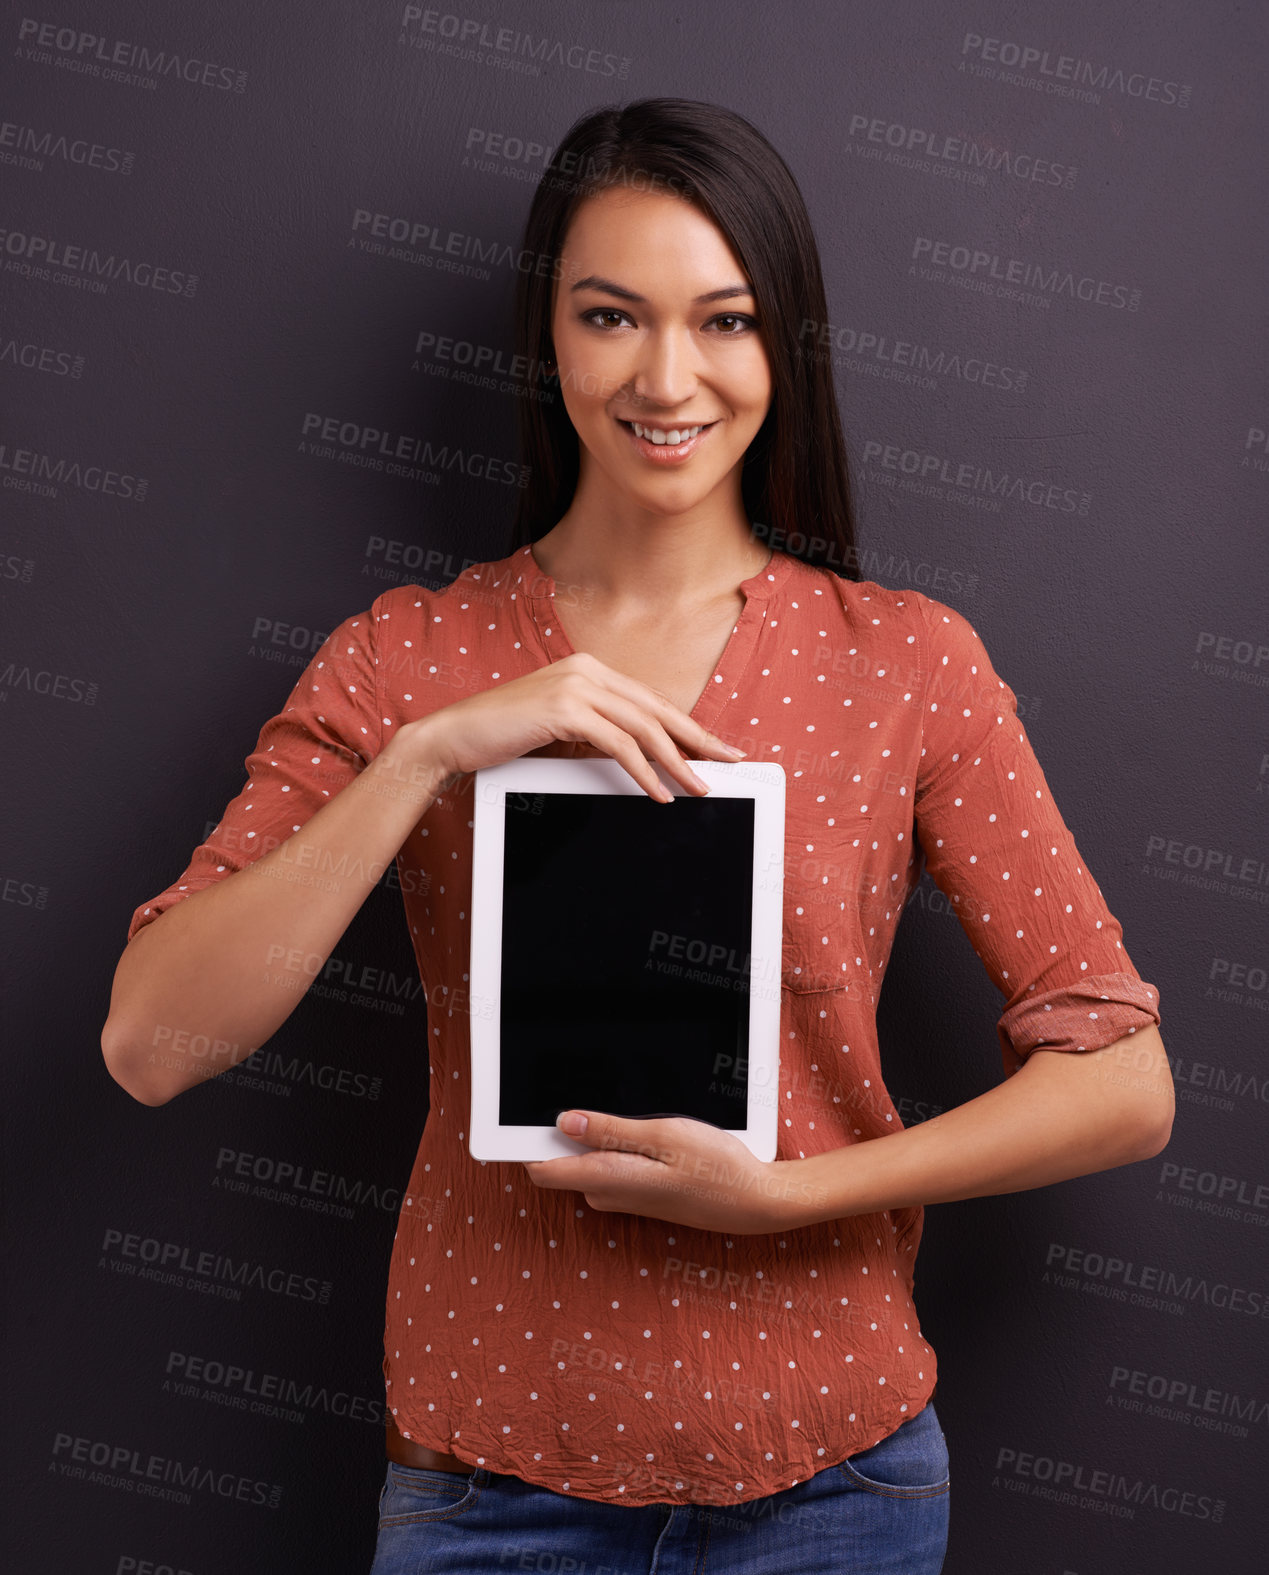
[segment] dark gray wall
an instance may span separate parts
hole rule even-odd
[[[5,1116],[10,1256],[8,1486],[16,1570],[356,1571],[368,1566],[382,1469],[380,1340],[393,1211],[364,1205],[347,1221],[227,1195],[211,1186],[220,1146],[322,1166],[391,1190],[405,1181],[425,1112],[424,1015],[395,891],[379,889],[336,948],[331,971],[268,1046],[283,1058],[270,1076],[209,1084],[158,1110],[137,1106],[105,1074],[97,1042],[132,907],[173,879],[242,782],[242,761],[325,632],[397,580],[442,585],[468,562],[505,554],[515,495],[513,406],[499,375],[510,350],[514,247],[547,149],[580,111],[661,92],[718,100],[747,113],[782,150],[805,190],[823,250],[843,412],[859,483],[865,574],[926,590],[970,616],[1011,687],[1063,812],[1160,1004],[1180,1097],[1173,1143],[1158,1159],[1033,1192],[930,1209],[916,1291],[942,1373],[937,1402],[954,1460],[950,1575],[1240,1575],[1259,1568],[1266,1537],[1266,1007],[1266,497],[1264,8],[1231,2],[726,5],[519,3],[454,11],[385,3],[162,5],[72,1],[50,13],[6,4],[0,109],[1,695],[7,794],[0,914],[9,969]],[[929,877],[904,918],[880,1011],[889,1079],[911,1122],[979,1093],[998,1079],[997,996]],[[194,1490],[185,1504],[142,1495],[127,1467],[76,1476],[68,1438],[205,1465],[249,1497]],[[233,1252],[282,1275],[231,1302],[124,1251],[129,1235],[187,1255]],[[172,1370],[203,1358],[312,1387],[291,1420],[251,1412],[247,1380],[177,1389]],[[392,474],[354,462],[370,428],[465,456]],[[324,458],[305,444],[327,418],[351,430]],[[454,255],[492,241],[507,249],[490,265]],[[544,59],[489,47],[501,27]],[[379,225],[414,237],[397,255]]]

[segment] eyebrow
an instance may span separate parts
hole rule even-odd
[[[570,293],[588,289],[605,292],[637,304],[646,304],[646,298],[611,281],[596,275],[587,275],[570,286]],[[752,297],[752,291],[744,284],[733,284],[696,296],[693,304],[703,304],[715,301],[740,297]]]

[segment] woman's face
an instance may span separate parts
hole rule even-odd
[[[581,443],[579,489],[609,488],[650,511],[670,515],[694,508],[722,486],[730,499],[740,500],[739,466],[772,401],[770,366],[747,277],[721,231],[692,204],[675,196],[610,189],[585,201],[575,213],[563,243],[561,273],[555,287],[551,334],[563,400]],[[681,434],[698,425],[705,429],[685,446],[654,442],[659,434]],[[652,442],[635,435],[635,423],[654,430]],[[710,301],[697,297],[726,290]]]

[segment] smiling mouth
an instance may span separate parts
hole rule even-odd
[[[620,424],[645,441],[669,448],[679,446],[712,427],[716,422],[684,424],[678,427],[631,421],[621,418],[616,418]]]

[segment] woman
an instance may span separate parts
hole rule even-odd
[[[521,408],[529,476],[511,554],[467,569],[441,591],[399,585],[338,627],[260,736],[246,785],[178,881],[134,912],[102,1043],[112,1073],[138,1100],[157,1105],[199,1080],[203,1065],[152,1053],[156,1024],[187,1024],[224,1049],[219,1071],[267,1040],[296,1005],[295,979],[261,958],[326,959],[389,859],[397,863],[428,1010],[432,1100],[394,1242],[384,1335],[389,1454],[373,1575],[412,1569],[545,1568],[830,1571],[938,1572],[948,1536],[949,1458],[932,1402],[937,1368],[911,1300],[923,1204],[1033,1187],[1157,1154],[1170,1133],[1172,1095],[1154,987],[1142,982],[1054,804],[1005,686],[965,617],[924,594],[851,578],[854,527],[830,367],[816,347],[827,313],[812,228],[792,174],[752,125],[718,106],[661,98],[584,117],[562,142],[532,202],[516,327],[529,383]],[[727,1132],[683,1118],[630,1122],[596,1110],[560,1114],[590,1152],[521,1166],[473,1162],[463,1146],[470,1096],[466,993],[472,772],[531,752],[611,755],[653,799],[666,800],[654,763],[689,793],[704,791],[687,759],[780,762],[787,784],[779,1159],[764,1165]],[[880,1076],[876,1000],[902,908],[928,866],[1007,1002],[998,1030],[1007,1080],[986,1094],[905,1132]]]

